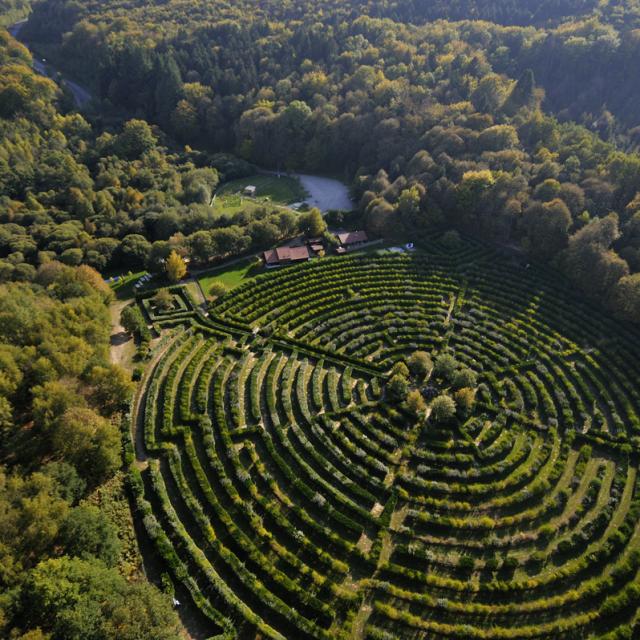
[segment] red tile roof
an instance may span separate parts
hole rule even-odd
[[[264,252],[263,256],[266,264],[270,265],[289,262],[295,262],[304,260],[308,260],[310,256],[308,248],[305,245],[300,247],[279,247],[274,250]]]
[[[366,232],[362,230],[351,232],[346,232],[337,234],[338,239],[341,245],[345,246],[367,242],[368,238]]]
[[[310,257],[308,248],[305,246],[301,246],[299,247],[280,247],[276,249],[278,256],[281,261],[291,260],[292,261],[306,260]]]

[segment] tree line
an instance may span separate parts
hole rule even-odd
[[[0,0],[0,26],[7,27],[20,20],[26,18],[30,9],[30,0]]]
[[[638,318],[640,254],[640,158],[632,151],[636,137],[635,83],[626,70],[634,66],[639,52],[635,31],[617,23],[612,12],[586,3],[546,3],[544,7],[556,16],[547,27],[531,26],[541,4],[521,3],[521,11],[532,12],[521,27],[467,20],[428,22],[416,16],[417,7],[366,3],[321,3],[330,19],[321,26],[307,2],[281,6],[267,4],[244,20],[245,3],[193,3],[194,12],[187,17],[177,3],[127,5],[128,20],[121,2],[88,3],[81,9],[62,0],[49,0],[36,5],[30,27],[32,37],[55,39],[55,16],[66,16],[59,32],[68,31],[59,50],[79,77],[100,68],[94,86],[104,102],[147,117],[181,143],[216,152],[224,151],[263,166],[344,174],[351,181],[367,231],[375,235],[412,234],[452,227],[488,241],[520,247],[536,260],[555,261],[584,292],[631,320]],[[198,254],[205,234],[214,235],[205,254],[220,253],[219,234],[226,246],[241,246],[234,224],[220,233],[199,228],[191,248]],[[456,6],[472,13],[482,5],[513,15],[511,3],[454,3],[446,17],[458,17]],[[139,236],[156,232],[153,222],[127,242],[143,243]],[[288,222],[271,219],[284,235]],[[273,228],[264,240],[278,237]],[[426,12],[442,10],[436,2]],[[164,222],[169,214],[166,210],[157,217]],[[497,18],[479,10],[478,17]],[[206,217],[206,204],[197,211]]]
[[[180,627],[169,598],[127,569],[127,551],[120,520],[96,504],[95,496],[110,491],[121,462],[120,414],[126,408],[134,387],[127,372],[108,362],[110,324],[107,306],[113,296],[98,272],[87,266],[71,267],[52,261],[40,267],[33,283],[16,282],[0,284],[0,567],[0,636],[7,638],[38,640],[58,638],[78,639],[178,639]]]
[[[317,213],[301,214],[273,207],[227,215],[214,211],[210,201],[221,179],[238,178],[255,172],[250,163],[228,155],[188,150],[171,150],[163,132],[140,119],[125,120],[111,132],[97,129],[78,113],[65,113],[57,84],[32,72],[29,52],[7,34],[0,36],[0,218],[0,280],[34,281],[39,266],[53,260],[72,266],[85,264],[99,270],[147,268],[159,272],[173,249],[202,263],[266,247],[308,228]]]

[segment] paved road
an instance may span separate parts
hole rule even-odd
[[[78,84],[62,76],[61,84],[68,89],[72,94],[76,105],[80,110],[87,105],[92,99],[92,95],[84,88]],[[33,58],[33,68],[40,74],[46,77],[53,77],[58,73],[56,69],[49,64],[45,64],[42,60],[38,58],[36,53],[31,51]],[[21,31],[27,20],[23,20],[11,26],[8,30],[14,38],[18,39]],[[28,43],[22,41],[23,44],[28,47]]]
[[[22,28],[26,22],[26,20],[23,20],[16,23],[8,28],[9,33],[15,38],[17,39]]]

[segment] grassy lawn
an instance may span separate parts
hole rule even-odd
[[[245,210],[252,210],[263,205],[277,205],[281,206],[304,200],[307,194],[297,178],[283,176],[279,178],[272,175],[256,175],[228,182],[222,185],[217,193],[214,208],[219,214],[231,214]],[[254,185],[256,189],[256,197],[247,197],[241,194],[247,185]]]
[[[186,288],[193,299],[198,303],[203,302],[201,293],[198,285],[195,281],[191,281],[186,283]]]
[[[235,288],[250,279],[262,270],[260,263],[253,258],[249,258],[246,260],[225,268],[224,267],[215,269],[202,274],[198,278],[200,284],[205,295],[207,295],[211,286],[214,282],[221,282],[230,290]]]
[[[388,251],[391,247],[402,247],[405,245],[402,243],[395,243],[388,241],[386,241],[381,243],[362,248],[348,253],[349,256],[356,255],[360,255],[375,254],[378,252],[384,252]],[[415,249],[413,252],[405,251],[402,253],[410,253],[408,254],[416,253]]]

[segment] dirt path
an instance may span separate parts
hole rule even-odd
[[[110,359],[113,364],[119,365],[127,369],[131,369],[132,358],[135,351],[135,345],[133,339],[129,336],[120,323],[120,316],[123,309],[128,303],[128,301],[116,301],[110,307],[111,325],[112,327],[110,339]]]
[[[373,611],[370,597],[364,598],[360,607],[354,618],[350,635],[350,640],[359,640],[364,637],[365,628],[368,620]]]

